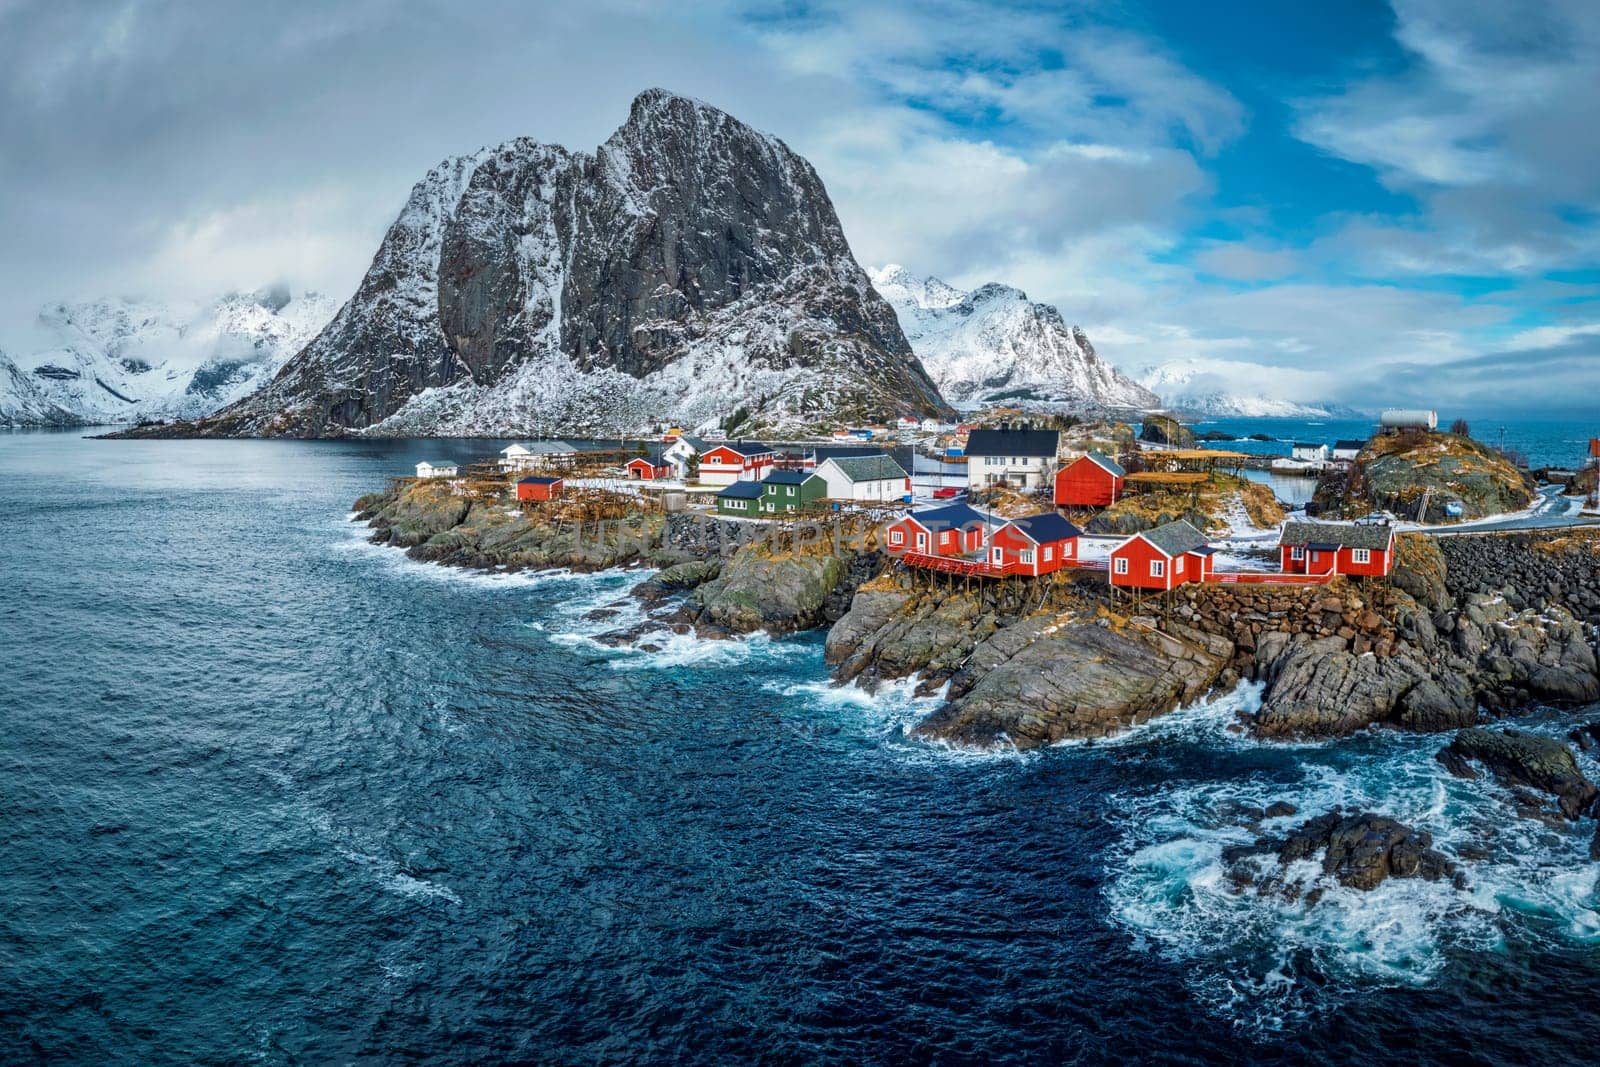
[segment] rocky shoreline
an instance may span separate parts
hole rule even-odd
[[[824,656],[836,682],[872,689],[888,681],[916,678],[920,692],[943,699],[912,732],[927,740],[971,748],[1036,748],[1068,740],[1104,738],[1248,681],[1261,685],[1261,704],[1232,727],[1265,740],[1336,738],[1373,727],[1453,733],[1440,758],[1453,774],[1485,773],[1519,793],[1528,811],[1568,820],[1600,818],[1600,792],[1579,773],[1566,744],[1488,728],[1494,721],[1537,706],[1574,707],[1600,702],[1600,663],[1596,651],[1600,604],[1600,536],[1518,534],[1437,540],[1403,536],[1393,581],[1340,580],[1325,587],[1193,585],[1129,611],[1109,599],[1102,575],[1066,571],[1042,580],[969,583],[891,566],[869,530],[856,537],[772,538],[766,524],[730,522],[693,513],[642,513],[587,525],[457,497],[440,487],[399,485],[356,502],[357,517],[374,529],[372,540],[403,549],[416,560],[483,569],[642,567],[658,571],[629,594],[646,609],[645,622],[601,634],[599,640],[648,650],[661,631],[715,638],[827,628]],[[1451,873],[1430,857],[1429,844],[1380,813],[1361,812],[1309,824],[1303,830],[1355,885],[1384,877]],[[1600,744],[1600,725],[1574,723],[1574,742]],[[1289,855],[1298,849],[1280,842],[1250,852],[1258,878],[1261,854]]]

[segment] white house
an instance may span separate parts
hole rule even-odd
[[[505,470],[519,470],[539,468],[574,459],[578,450],[568,442],[557,440],[543,440],[515,443],[500,451],[499,466]]]
[[[1291,459],[1307,463],[1326,463],[1329,457],[1329,450],[1325,444],[1301,443],[1292,443],[1291,452]]]
[[[937,419],[933,418],[924,418],[920,425],[920,429],[926,433],[936,433],[945,432],[951,428],[950,424],[944,423]]]
[[[1331,458],[1336,461],[1354,461],[1364,446],[1364,442],[1357,440],[1341,440],[1336,442],[1331,451]]]
[[[662,450],[661,457],[672,469],[674,477],[680,480],[686,479],[691,466],[705,449],[702,439],[681,434]]]
[[[1059,447],[1059,432],[1054,430],[1013,429],[1003,427],[999,429],[973,429],[969,435],[964,449],[968,464],[969,485],[976,489],[1003,483],[1026,489],[1035,489],[1046,485],[1053,476]]]
[[[920,421],[914,417],[906,416],[897,418],[895,426],[896,430],[901,433],[907,433],[919,431],[921,425]]]
[[[458,467],[455,463],[422,461],[416,464],[416,478],[423,479],[445,477],[456,477],[458,473]]]
[[[816,473],[827,484],[827,497],[831,499],[871,502],[887,502],[900,500],[911,493],[911,481],[907,474],[891,456],[885,454],[875,456],[835,457],[825,460],[817,466]]]

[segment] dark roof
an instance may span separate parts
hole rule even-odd
[[[1086,457],[1116,477],[1124,477],[1126,473],[1125,469],[1114,461],[1097,451],[1090,451]]]
[[[1359,451],[1365,447],[1365,442],[1357,440],[1339,440],[1333,446],[1335,450],[1344,450]]]
[[[709,443],[703,451],[708,451],[720,447],[727,448],[745,457],[774,452],[773,446],[756,441],[725,441],[721,442]]]
[[[1167,555],[1173,557],[1198,550],[1207,544],[1207,538],[1187,521],[1179,520],[1155,528],[1138,535]]]
[[[1057,513],[1052,511],[1011,520],[1011,524],[1016,526],[1036,543],[1051,542],[1079,537],[1082,531]]]
[[[1362,525],[1335,523],[1293,521],[1284,523],[1279,545],[1299,546],[1316,544],[1363,549],[1384,550],[1389,548],[1393,533],[1393,527],[1374,524]]]
[[[651,451],[647,445],[646,455],[642,456],[636,456],[627,461],[625,465],[629,465],[634,462],[644,462],[654,465],[664,465],[664,461],[659,451]]]
[[[759,498],[763,492],[761,483],[751,481],[739,480],[719,491],[718,497],[741,498]]]
[[[529,476],[519,480],[517,484],[544,485],[551,485],[559,483],[564,480],[559,477],[537,476]]]
[[[873,447],[842,447],[820,446],[811,451],[819,463],[831,458],[848,458],[877,456],[886,454],[885,449]]]
[[[832,462],[851,482],[899,479],[907,478],[907,473],[892,457],[882,454],[870,456],[848,457],[832,457],[825,462]]]
[[[908,516],[929,530],[937,530],[968,527],[973,524],[984,524],[990,521],[990,517],[963,502],[914,512]]]
[[[1292,448],[1297,449],[1312,449],[1324,447],[1321,443],[1296,442],[1292,443]]]
[[[763,483],[797,485],[801,485],[808,480],[818,477],[813,472],[805,471],[776,471],[768,475],[763,479]]]
[[[965,450],[966,456],[1033,457],[1053,458],[1056,454],[1059,440],[1059,432],[1054,430],[1015,430],[977,429],[969,434]]]

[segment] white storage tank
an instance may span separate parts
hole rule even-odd
[[[1409,429],[1423,429],[1431,431],[1437,429],[1437,412],[1432,410],[1389,409],[1381,412],[1380,423],[1381,427],[1386,430]]]

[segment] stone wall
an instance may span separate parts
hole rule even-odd
[[[1578,532],[1555,536],[1546,531],[1537,533],[1439,537],[1436,542],[1447,564],[1445,584],[1457,601],[1472,593],[1508,592],[1515,608],[1561,606],[1588,624],[1600,624],[1600,532]]]

